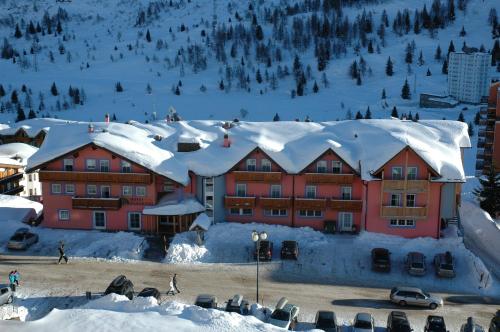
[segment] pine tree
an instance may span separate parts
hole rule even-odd
[[[430,69],[428,68],[426,75],[427,76],[432,76]]]
[[[56,29],[57,33],[60,34],[62,33],[62,26],[60,21],[58,21]]]
[[[358,111],[355,116],[355,120],[363,119],[363,116],[360,111]]]
[[[411,110],[408,115],[407,120],[413,121],[413,116],[411,112]]]
[[[409,86],[407,79],[405,79],[405,82],[402,88],[401,97],[404,99],[411,99],[410,87]]]
[[[277,122],[275,121],[280,121],[280,117],[279,116],[277,112],[273,118],[273,121]]]
[[[442,66],[442,73],[444,74],[448,74],[448,63],[447,59],[445,59]]]
[[[364,118],[367,119],[372,119],[372,116],[369,105],[368,107],[365,114]]]
[[[388,76],[392,76],[394,74],[393,69],[393,64],[390,57],[389,57],[386,64],[386,75]]]
[[[148,29],[146,33],[146,40],[148,43],[152,41],[151,35],[149,29]]]
[[[464,26],[462,26],[462,28],[459,34],[461,36],[459,37],[463,37],[466,36],[466,32]]]
[[[28,119],[32,119],[37,117],[36,114],[33,109],[30,109],[28,116]]]
[[[359,73],[357,77],[356,85],[361,86],[362,84],[361,76]]]
[[[110,121],[116,122],[117,121],[117,117],[116,117],[115,113],[113,113],[112,120]]]
[[[480,183],[480,188],[474,189],[473,194],[478,198],[480,207],[489,214],[492,218],[496,218],[496,214],[500,209],[500,174],[495,171],[494,165],[492,165],[490,170],[488,173],[486,178],[480,176],[478,179]]]
[[[51,87],[51,92],[53,96],[57,96],[58,95],[58,91],[55,83],[54,81]]]
[[[17,122],[22,121],[26,119],[26,115],[25,115],[24,111],[21,106],[19,102],[17,105],[17,116],[15,121]]]
[[[481,116],[479,111],[477,112],[476,112],[474,120],[474,123],[476,126],[480,124]]]
[[[350,75],[352,79],[356,79],[357,78],[359,74],[358,65],[356,60],[354,60],[350,67]]]
[[[383,88],[382,93],[382,97],[380,98],[385,99],[386,99],[386,92],[385,88]]]
[[[465,120],[464,116],[462,112],[461,111],[458,117],[457,121],[464,122],[465,122]]]
[[[454,0],[448,0],[448,7],[447,5],[448,11],[448,18],[450,21],[454,21],[455,19],[455,13]]]
[[[422,50],[421,52],[420,50],[418,61],[418,65],[421,66],[425,63],[423,56]]]
[[[174,94],[179,96],[181,93],[179,87],[179,85],[177,85],[175,89],[175,90]]]
[[[225,88],[223,80],[221,80],[219,84],[219,89],[223,91]]]
[[[0,97],[1,99],[4,95],[5,96],[6,93],[4,89],[2,84],[0,84]]]
[[[405,58],[405,62],[408,64],[412,64],[413,62],[413,56],[411,47],[407,47],[406,52]]]
[[[437,60],[441,60],[442,54],[442,52],[440,47],[438,44],[434,58]]]
[[[256,75],[256,79],[257,83],[261,84],[263,80],[262,81],[262,77],[259,69],[257,69]]]
[[[396,106],[394,106],[391,113],[391,117],[398,118],[399,118],[399,116]]]
[[[367,49],[368,53],[374,53],[373,45],[372,44],[372,40],[370,40],[368,44],[368,45]]]
[[[120,82],[117,82],[115,85],[115,91],[121,93],[119,92],[123,92],[123,88]]]
[[[258,41],[262,41],[264,37],[264,34],[261,26],[257,24],[255,32],[255,36]]]
[[[471,120],[468,124],[468,134],[470,137],[474,136],[474,126]]]
[[[319,87],[316,81],[315,80],[313,87],[313,91],[314,93],[318,93],[319,89]]]
[[[146,89],[147,94],[151,94],[152,92],[152,88],[150,84],[148,82]]]
[[[451,52],[455,52],[455,47],[453,42],[451,39],[448,49],[448,53],[447,53],[448,55],[448,57]]]
[[[418,111],[415,115],[414,120],[414,122],[418,122],[420,119]]]
[[[17,91],[15,90],[13,90],[11,94],[11,103],[16,104],[17,104],[19,100],[18,99]]]
[[[19,38],[18,39],[22,37],[22,33],[20,29],[18,24],[16,24],[15,31],[15,35],[14,33],[15,38]]]

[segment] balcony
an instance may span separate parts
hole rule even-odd
[[[254,182],[273,183],[277,183],[281,182],[281,172],[270,172],[248,171],[235,171],[233,172],[235,179],[235,181],[240,182]]]
[[[123,183],[146,184],[152,184],[152,178],[150,174],[146,173],[127,173],[105,172],[91,172],[69,171],[52,171],[40,170],[39,175],[40,181],[59,181],[82,182],[102,182]]]
[[[136,205],[143,205],[143,206],[147,205],[151,206],[156,204],[156,203],[153,199],[145,197],[125,197],[127,198],[122,198],[122,202],[123,204]]]
[[[339,200],[331,199],[327,201],[327,207],[334,210],[345,211],[357,212],[361,212],[362,208],[362,201],[360,200]]]
[[[324,198],[301,198],[297,197],[296,199],[295,197],[295,207],[296,209],[305,210],[324,210],[326,207],[326,199]]]
[[[353,183],[354,179],[354,174],[344,174],[324,173],[306,173],[305,175],[306,179],[306,183],[311,184],[349,184]]]
[[[24,186],[20,186],[14,187],[5,191],[6,192],[4,192],[0,194],[9,195],[16,195],[20,193],[24,190]]]
[[[426,192],[428,189],[428,180],[406,180],[406,191],[417,192]],[[405,189],[405,180],[383,180],[383,189],[385,192],[404,191]]]
[[[402,217],[419,218],[427,218],[427,207],[400,207],[386,206],[382,206],[382,217],[391,217],[398,218]]]
[[[80,197],[79,197],[72,197],[72,209],[109,209],[116,210],[120,209],[121,205],[121,200],[119,197],[105,198]]]
[[[255,207],[256,199],[255,197],[247,197],[229,196],[225,196],[224,200],[224,204],[226,208],[253,208]]]
[[[0,177],[0,183],[5,183],[17,181],[21,180],[23,177],[23,173],[13,172],[3,172],[7,176],[3,177]]]
[[[291,198],[283,198],[263,197],[259,197],[258,202],[260,207],[264,208],[265,209],[285,209],[290,208],[291,204]]]

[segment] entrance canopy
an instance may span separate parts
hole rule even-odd
[[[205,211],[205,207],[198,202],[195,197],[186,197],[179,199],[178,195],[174,194],[171,194],[164,197],[159,201],[157,205],[151,206],[146,206],[143,210],[143,214],[147,215],[166,216],[175,216],[191,214],[197,213]]]

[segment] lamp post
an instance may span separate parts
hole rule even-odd
[[[257,272],[256,277],[257,275],[256,282],[256,302],[259,303],[259,272],[260,252],[260,247],[261,241],[265,240],[267,239],[267,235],[266,231],[258,232],[254,230],[251,235],[252,239],[256,244],[257,267]]]

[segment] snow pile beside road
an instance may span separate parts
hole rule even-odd
[[[152,298],[137,298],[130,302],[125,296],[111,294],[105,297],[92,301],[78,308],[64,310],[54,309],[46,316],[38,321],[28,322],[0,321],[0,330],[7,330],[13,332],[33,331],[42,332],[52,332],[59,327],[64,327],[64,332],[101,331],[121,331],[158,330],[159,327],[163,327],[170,331],[209,331],[220,332],[237,330],[241,332],[252,331],[283,331],[281,329],[265,323],[252,316],[244,316],[212,309],[208,310],[192,305],[186,305],[175,302],[167,302],[160,305]]]
[[[0,306],[0,321],[3,320],[16,320],[25,321],[27,314],[28,316],[28,311],[25,307],[21,306],[20,307],[10,304],[6,305],[4,305]]]
[[[456,228],[451,226],[447,230],[444,238],[437,240],[430,238],[407,239],[399,237],[367,232],[356,235],[327,235],[308,228],[292,228],[284,226],[259,224],[220,223],[213,226],[206,232],[204,246],[195,245],[193,233],[183,233],[175,236],[170,246],[165,262],[172,263],[240,263],[253,262],[254,245],[250,235],[253,230],[266,231],[269,239],[273,244],[273,262],[263,264],[263,268],[275,274],[277,278],[290,282],[301,281],[365,285],[375,287],[390,287],[400,285],[420,287],[432,291],[439,291],[467,293],[498,294],[500,287],[497,281],[490,274],[480,259],[467,249],[457,234]],[[437,278],[434,274],[433,260],[435,255],[449,250],[455,258],[457,276],[452,279]],[[392,270],[388,275],[371,271],[371,250],[377,247],[385,247],[391,252]],[[412,251],[422,252],[426,256],[427,268],[427,275],[421,278],[408,275],[404,264],[407,254]],[[279,261],[281,244],[285,240],[296,240],[299,244],[299,261]]]

